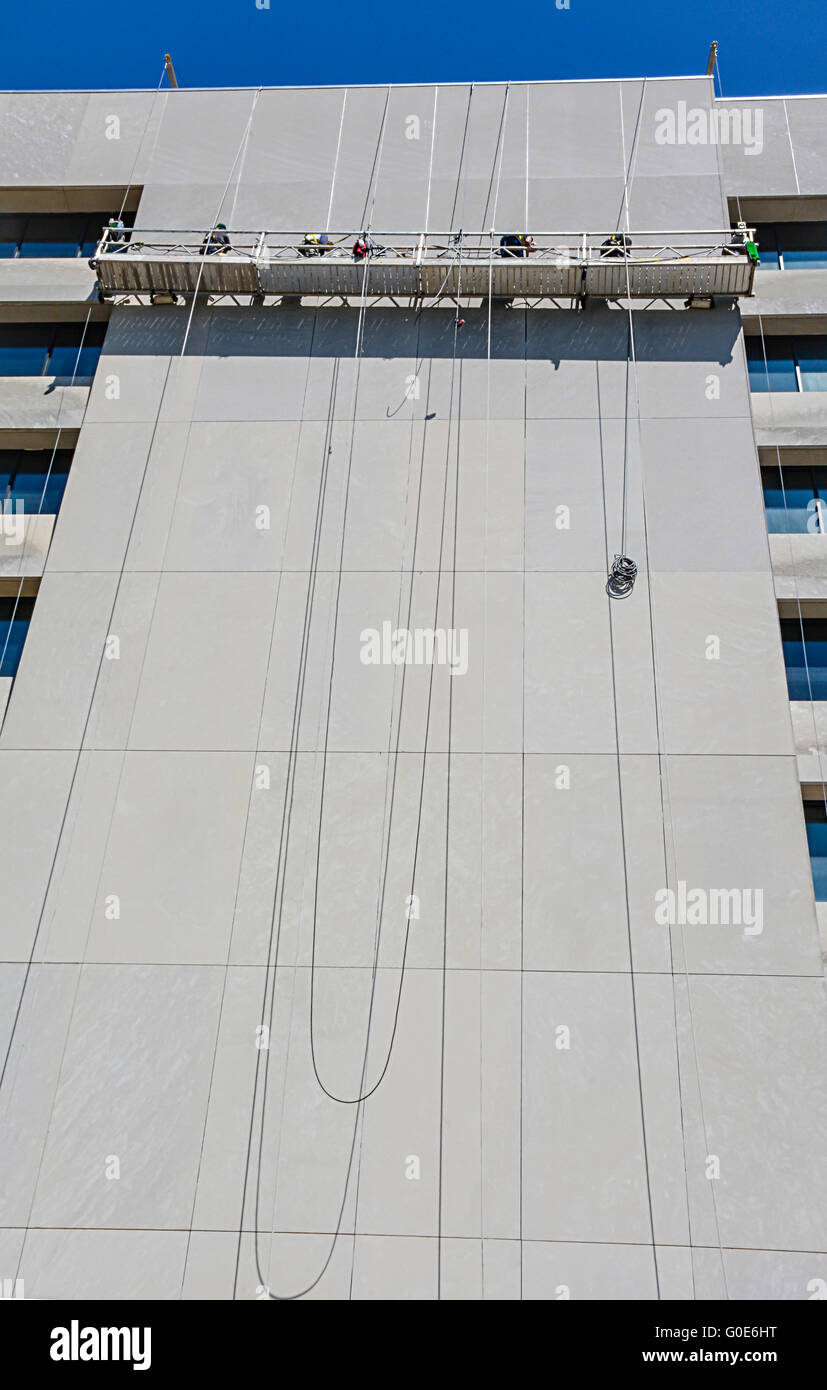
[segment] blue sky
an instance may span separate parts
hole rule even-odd
[[[474,0],[453,7],[442,0],[401,0],[363,5],[346,0],[285,4],[283,0],[117,0],[79,5],[66,0],[13,1],[4,7],[0,89],[156,87],[166,49],[172,53],[182,86],[284,85],[679,75],[704,71],[710,40],[717,39],[725,95],[817,92],[826,89],[824,55],[827,50],[827,6],[823,0],[750,0],[695,0],[690,5],[652,0],[574,0],[547,0],[521,5]]]

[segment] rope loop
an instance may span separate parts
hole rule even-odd
[[[606,585],[606,592],[613,598],[625,598],[632,592],[637,575],[637,564],[626,555],[615,554]]]

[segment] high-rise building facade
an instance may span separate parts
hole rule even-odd
[[[604,82],[0,95],[0,568],[2,861],[0,1279],[22,1279],[26,1298],[814,1298],[826,1287],[824,982],[818,923],[827,895],[827,516],[827,97],[716,101],[709,77]],[[621,244],[595,253],[597,270],[633,275],[645,248],[688,292],[619,295],[553,281],[615,233]],[[107,290],[95,247],[113,217],[112,256],[190,265],[199,292]],[[698,257],[747,264],[739,223],[758,231],[754,294],[705,293]],[[397,241],[412,265],[446,268],[427,294],[393,288]],[[625,598],[606,593],[615,554],[638,566]],[[534,234],[536,253],[500,257],[500,236]],[[285,281],[266,240],[301,248]],[[244,276],[253,260],[276,269],[252,290]],[[502,289],[512,263],[536,288]],[[355,260],[349,246],[364,231],[374,253]],[[200,244],[221,223],[231,244]]]

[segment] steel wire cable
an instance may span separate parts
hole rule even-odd
[[[666,830],[666,815],[672,828],[671,845],[674,875],[677,882],[677,851],[663,711],[662,686],[649,546],[645,475],[642,447],[641,415],[636,355],[634,351],[634,327],[632,302],[629,293],[628,258],[626,268],[630,342],[633,354],[637,429],[641,479],[641,502],[652,664],[653,684],[664,849],[669,839]],[[681,924],[682,950],[689,1022],[704,1147],[709,1152],[708,1136],[698,1053],[685,932],[685,927]],[[717,1202],[713,1183],[711,1193],[714,1222],[726,1299],[729,1295]],[[677,1020],[677,1003],[670,930],[670,956],[674,1014]],[[627,235],[631,232],[627,182],[624,189],[625,221]],[[691,1209],[688,1199],[688,1175],[685,1170],[685,1189],[687,1196],[687,1221],[691,1224]],[[676,1031],[676,1046],[678,1061],[678,1082],[680,1090],[681,1079],[679,1038]],[[679,1100],[682,1125],[684,1120],[683,1097],[679,1093]],[[690,1256],[694,1291],[694,1262],[690,1238]],[[653,1251],[655,1255],[657,1279],[657,1256],[652,1222]],[[618,774],[620,778],[620,751],[618,742]],[[686,1146],[684,1138],[684,1166],[686,1171]],[[643,1099],[641,1077],[641,1105]]]
[[[293,796],[295,788],[295,765],[294,761],[292,783],[289,774],[285,794],[289,799],[283,810],[278,861],[281,877],[281,909],[278,908],[278,874],[271,925],[267,970],[265,974],[265,1009],[268,990],[268,979],[275,935],[275,955],[273,959],[273,984],[270,996],[270,1037],[275,1003],[279,950],[281,935],[281,913],[283,909],[284,880]],[[326,1259],[315,1279],[303,1289],[289,1295],[276,1295],[268,1286],[264,1286],[267,1296],[277,1301],[290,1300],[302,1297],[317,1285],[327,1270],[340,1234],[352,1169],[360,1112],[357,1107],[352,1134],[342,1199],[336,1225]],[[296,747],[298,727],[297,721],[300,717],[303,698],[304,676],[306,669],[306,645],[308,641],[315,593],[315,576],[317,565],[314,560],[306,604],[300,661],[299,681],[294,707],[294,730],[291,734],[291,754]],[[359,371],[364,330],[364,318],[367,305],[370,257],[365,257],[355,359],[356,365],[351,440],[347,478],[349,482],[356,422],[356,405],[358,398]],[[259,1209],[269,1058],[269,1047],[264,1067],[256,1188],[255,1255],[258,1274],[262,1277],[258,1246],[259,1236]],[[330,448],[325,451],[324,486],[319,495],[319,508],[317,512],[320,528],[323,517],[326,488],[326,471]],[[389,88],[379,139],[378,153],[374,158],[374,173],[380,158],[390,94]],[[260,1062],[260,1053],[256,1062],[256,1075],[251,1121],[250,1144],[252,1138]],[[239,1228],[234,1291],[237,1287],[243,1221]],[[242,1198],[242,1218],[246,1199],[246,1193],[251,1149],[248,1143],[248,1156]],[[342,546],[344,543],[348,490],[346,486],[342,523]],[[361,1078],[363,1083],[370,1039],[368,1031]],[[278,930],[274,931],[276,915],[278,915]],[[329,413],[329,428],[332,428],[332,413]],[[335,617],[332,624],[335,645]],[[321,835],[321,812],[318,835]]]
[[[443,913],[443,942],[441,976],[441,1026],[440,1049],[438,1196],[437,1261],[437,1301],[442,1297],[442,1255],[444,1142],[444,1101],[446,1044],[447,960],[447,929],[449,874],[453,692],[453,682],[449,676],[448,699],[445,830],[445,859]],[[453,540],[451,578],[451,629],[455,620],[456,567],[458,524],[461,399],[461,372],[457,399],[456,450],[453,521]],[[454,318],[448,425],[448,434],[445,479],[447,488],[450,451],[450,432],[454,408],[459,320]],[[457,302],[461,300],[461,259],[458,266],[458,283]],[[441,540],[440,551],[440,576],[443,568]]]
[[[357,1095],[348,1097],[335,1094],[322,1080],[317,1061],[315,1038],[315,976],[320,868],[320,853],[316,861],[314,884],[311,965],[310,1036],[312,1065],[317,1082],[328,1098],[343,1104],[360,1104],[374,1094],[387,1073],[397,1035],[410,939],[412,916],[407,917],[399,979],[389,1043],[377,1079],[369,1088],[365,1089],[363,1079]],[[422,823],[428,740],[432,707],[434,667],[431,663],[423,752],[409,899],[414,898]],[[344,529],[343,525],[338,571],[337,592],[334,607],[334,648],[330,668],[322,771],[319,822],[321,828],[323,817],[332,694],[335,669],[335,641],[341,585],[344,544]],[[396,785],[407,667],[405,663],[402,675],[402,689],[395,750],[391,809]],[[368,1025],[368,1043],[373,1014],[378,966],[378,938],[373,965]],[[417,509],[417,514],[408,607],[408,627],[412,610],[416,549],[418,543],[419,513]],[[388,868],[388,853],[385,858],[378,920],[381,928]],[[442,577],[441,561],[436,588],[434,626],[437,626]],[[440,550],[441,556],[446,516],[447,490],[443,495]],[[470,107],[470,95],[462,151],[464,157]],[[353,435],[351,436],[351,456],[348,467],[348,481],[352,462]],[[459,248],[461,276],[461,242]],[[445,487],[447,489],[447,459]]]
[[[251,776],[235,887],[231,930],[227,945],[212,1064],[205,1107],[198,1167],[195,1181],[187,1245],[182,1271],[181,1298],[183,1289],[194,1222],[195,1210],[204,1151],[217,1058],[218,1043],[223,1020],[227,986],[243,870],[247,846],[252,803],[255,792],[255,777]],[[313,359],[318,310],[313,313],[299,424],[293,459],[282,533],[281,552],[283,564],[293,511],[295,484],[302,447],[305,410]],[[284,572],[282,567],[277,584],[265,672],[270,673]],[[259,709],[253,772],[261,743],[261,733],[268,690],[268,679],[265,673]]]
[[[654,1217],[644,1096],[639,1028],[639,1018],[633,948],[623,785],[612,606],[609,602],[609,626],[613,716],[616,752],[616,764],[624,888],[626,929],[639,1108],[649,1222],[657,1299],[661,1296]],[[632,301],[630,293],[628,255],[624,256],[629,322],[629,350],[637,411],[638,453],[640,458],[640,408]],[[624,430],[623,533],[625,539],[627,501],[629,388],[629,377],[627,360]],[[623,86],[619,83],[620,120],[623,151],[625,222],[629,234],[628,181],[623,110]],[[646,79],[644,79],[638,118],[643,106]],[[604,486],[604,517],[606,513],[606,499]]]
[[[382,925],[389,862],[399,749],[404,705],[404,683],[406,667],[403,663],[402,670],[396,746],[392,763],[393,721],[392,716],[389,728],[383,808],[382,850],[387,842],[384,858],[380,849],[374,948],[374,967],[378,966],[379,952],[379,937]],[[399,593],[397,603],[397,629],[401,621],[403,591],[416,423],[416,412],[412,407],[408,444],[403,539],[400,557]],[[425,460],[426,424],[423,420],[410,572],[409,596],[406,626],[410,630]],[[361,1121],[357,1162],[350,1277],[348,1298],[352,1300],[355,1269],[362,1156],[367,1118],[363,1110]],[[426,237],[429,229],[432,172],[436,135],[436,121],[439,87],[435,86],[424,225]],[[416,364],[413,381],[418,382],[422,361],[420,354],[422,330],[422,306],[415,316],[416,330],[414,357]],[[426,421],[429,414],[430,394],[430,372],[423,413]],[[396,701],[397,667],[394,667],[392,710]],[[391,783],[391,764],[393,768],[393,779]]]
[[[366,1097],[361,1098],[345,1099],[341,1103],[352,1103],[357,1105],[357,1111],[351,1141],[351,1145],[348,1163],[348,1167],[340,1210],[336,1228],[328,1254],[323,1266],[313,1283],[297,1294],[287,1296],[293,1298],[300,1297],[316,1286],[329,1265],[341,1227],[341,1225],[350,1177],[353,1160],[356,1135],[359,1122],[361,1106]],[[360,1092],[364,1086],[365,1069],[367,1065],[368,1053],[370,1042],[370,1029],[368,1031],[363,1062],[362,1077],[360,1088]],[[369,1017],[369,1025],[372,1017],[373,1001],[373,992],[375,988],[376,974],[376,969],[378,957],[378,936],[376,942],[377,954],[374,961],[374,973],[372,983],[370,1012]],[[400,975],[400,988],[397,997],[395,1016],[395,1025],[398,1020],[399,1008],[399,1001],[401,997],[401,991],[404,980],[404,975],[401,970]],[[331,662],[331,676],[329,684],[329,690],[327,706],[327,721],[329,725],[329,719],[332,695],[332,668],[333,662]],[[388,1055],[382,1075],[384,1075],[387,1069],[393,1045],[393,1036],[395,1036],[395,1026]],[[454,327],[454,355],[456,350],[456,335],[458,327],[458,318],[455,318]],[[423,756],[423,780],[424,774],[425,763],[427,759],[427,739],[426,742],[426,750]],[[262,1109],[261,1134],[263,1140],[264,1108],[263,1104]],[[274,1298],[279,1298],[280,1296],[274,1294],[268,1287],[267,1292],[269,1297]],[[315,959],[311,968],[311,982],[314,980],[315,963]],[[316,887],[314,890],[314,901],[317,890],[318,880],[318,859],[317,862]],[[319,835],[321,832],[322,816],[320,807],[319,826]],[[408,920],[408,929],[406,933],[406,947],[410,928],[410,917]],[[401,712],[400,714],[400,721],[397,727],[397,739],[399,736],[399,730],[401,727]],[[265,1062],[265,1078],[269,1062],[269,1055]],[[335,642],[336,621],[334,617],[333,629],[334,633],[334,644]],[[275,996],[275,984],[271,1000],[271,1010]],[[314,910],[314,949],[315,947],[315,929],[316,923]],[[345,529],[343,517],[342,538],[342,547]],[[365,292],[363,295],[363,309],[367,297]],[[421,797],[420,800],[420,806],[419,821],[421,826]],[[430,686],[432,690],[433,676],[433,671],[432,669]],[[259,1163],[260,1170],[261,1149],[260,1144]],[[358,389],[358,366],[357,368],[357,391]],[[351,435],[351,451],[352,449],[353,435]],[[447,469],[445,485],[447,489]],[[418,522],[417,526],[415,534],[418,534]],[[338,572],[341,576],[341,564]],[[311,1004],[314,995],[311,992]],[[449,437],[450,435],[450,419],[449,421]],[[355,422],[355,407],[354,409],[354,424]],[[240,1235],[239,1237],[239,1251],[240,1249]],[[357,363],[360,360],[357,354]],[[367,275],[367,264],[365,271]],[[403,679],[405,673],[403,668]],[[265,1093],[266,1091],[266,1080],[265,1082]],[[245,1191],[246,1189],[246,1178],[245,1180]],[[347,487],[346,489],[346,499],[347,497]],[[312,1029],[311,1031],[311,1041],[312,1039]],[[257,1072],[258,1070],[258,1060],[257,1062]],[[255,1224],[257,1229],[258,1223]],[[311,983],[311,990],[313,987]],[[387,865],[385,871],[387,871]]]
[[[488,549],[490,458],[491,384],[494,246],[494,229],[498,210],[510,82],[506,82],[503,111],[497,139],[496,176],[492,214],[492,228],[489,232],[489,253],[486,338],[486,388],[484,486],[484,521],[482,574],[483,590],[483,641],[481,699],[480,798],[480,900],[478,994],[479,1036],[479,1086],[478,1091],[480,1170],[479,1214],[480,1236],[480,1275],[481,1301],[485,1300],[485,1175],[484,1148],[484,959],[486,836],[486,790],[485,767],[487,741],[486,736],[488,632]],[[526,209],[525,224],[528,231],[528,171],[526,166]],[[526,131],[526,162],[528,158],[527,129]]]
[[[398,1029],[411,929],[411,915],[407,917],[398,988],[389,1043],[376,1081],[368,1088],[364,1090],[364,1078],[356,1096],[347,1097],[335,1094],[322,1080],[317,1061],[315,1041],[315,978],[320,862],[320,853],[317,857],[314,887],[311,968],[310,1033],[312,1065],[317,1082],[328,1098],[343,1104],[360,1104],[375,1093],[387,1073]],[[432,662],[430,670],[423,757],[409,899],[414,898],[424,800],[424,787],[435,668]],[[344,529],[343,525],[334,616],[334,648],[330,668],[322,773],[319,820],[320,828],[323,820],[328,745],[333,684],[335,669],[335,641],[341,584],[344,542]],[[401,733],[405,683],[406,665],[403,665],[402,690],[394,763],[394,790],[396,783],[396,771]],[[369,1012],[369,1030],[373,1015],[378,962],[378,940],[374,959]],[[442,565],[441,560],[436,585],[434,628],[438,626],[438,614],[442,577]],[[446,517],[447,490],[443,495],[440,547],[441,557]],[[379,921],[381,926],[388,864],[386,856],[379,912]],[[408,625],[410,620],[415,562],[413,558],[409,596]],[[494,157],[494,169],[500,152],[502,121]],[[462,150],[464,156],[470,108],[470,94]],[[453,355],[456,355],[456,338],[459,325],[457,316],[454,323]],[[461,279],[462,242],[458,246],[458,274]],[[352,436],[348,475],[349,482],[353,442]],[[449,434],[453,398],[453,394],[449,408]],[[446,458],[445,488],[447,489],[448,463]],[[458,283],[457,300],[461,297]]]
[[[148,130],[150,121],[154,113],[158,95],[161,89],[166,68],[164,67],[152,98],[141,138],[137,145],[124,196],[118,214],[118,220],[122,220],[124,209],[133,185],[133,181],[139,159]]]

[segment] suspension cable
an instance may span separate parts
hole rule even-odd
[[[368,1094],[371,1094],[375,1087],[371,1091],[359,1096],[355,1098],[341,1098],[342,1103],[348,1103],[355,1104],[357,1107],[352,1137],[348,1166],[339,1217],[331,1246],[329,1250],[327,1259],[313,1284],[299,1293],[288,1296],[294,1298],[302,1296],[318,1283],[328,1266],[341,1228],[341,1224],[353,1160],[356,1137],[362,1105]],[[404,956],[403,958],[403,967],[400,982],[400,987],[397,999],[394,1029],[394,1034],[392,1035],[390,1048],[386,1062],[379,1080],[381,1080],[387,1069],[389,1063],[399,1012],[399,1004],[404,978]],[[362,1078],[360,1085],[360,1092],[363,1090],[370,1038],[370,1018],[369,1016],[368,1033],[366,1040],[365,1052],[363,1061]],[[371,1016],[372,1016],[373,1001],[373,989],[375,988],[376,972],[378,964],[378,935],[375,939],[375,952],[373,976],[372,983]],[[333,657],[331,660],[331,672],[327,705],[327,722],[329,726],[330,713],[332,697],[332,675]],[[427,732],[426,737],[425,750],[423,756],[423,767],[421,789],[424,784],[424,778],[425,766],[427,759]],[[454,361],[456,352],[456,337],[459,325],[459,320],[457,315],[454,322]],[[315,959],[311,967],[311,1011],[313,1000],[313,986]],[[317,854],[316,877],[316,888],[314,891],[314,902],[316,899],[316,895],[318,887],[318,852]],[[401,727],[401,705],[399,719],[397,726],[397,741],[399,738]],[[321,834],[322,816],[323,807],[320,804],[319,825],[319,834]],[[315,948],[316,912],[314,907],[314,950]],[[268,1297],[275,1298],[280,1297],[267,1288]],[[407,949],[408,936],[410,929],[410,917],[408,920],[408,928],[406,934],[406,947]],[[333,628],[334,636],[334,655],[335,653],[335,637],[336,625],[334,616]],[[312,1014],[311,1012],[311,1050],[313,1045]],[[450,417],[449,419],[448,446],[450,451]],[[343,515],[342,546],[343,544],[345,515]],[[446,467],[445,488],[447,489],[448,472]],[[431,690],[433,685],[433,671],[432,669],[430,684]],[[269,1060],[269,1055],[265,1063],[265,1077]],[[420,810],[419,821],[421,826],[421,793],[420,796]],[[381,908],[378,918],[378,924],[381,924]],[[455,490],[458,489],[458,472],[455,486]],[[366,299],[366,293],[363,297],[363,306]],[[357,347],[360,336],[357,332]],[[358,388],[358,366],[357,368],[357,390]],[[456,526],[456,505],[455,507],[455,528]],[[444,532],[444,511],[443,513],[443,534]],[[443,547],[441,542],[440,553],[442,554]],[[453,380],[454,368],[452,365],[452,378]],[[430,694],[429,696],[429,716],[430,714]],[[326,756],[327,744],[325,741],[325,754]],[[264,1112],[262,1108],[262,1128]],[[341,576],[341,563],[338,571]],[[322,775],[324,780],[324,761]],[[418,522],[415,534],[418,534]],[[391,810],[394,801],[391,798]],[[317,846],[317,850],[320,850],[320,842]],[[387,864],[385,867],[385,875],[387,872]],[[444,1013],[443,1015],[443,1031],[444,1029]],[[322,1083],[319,1079],[319,1084],[324,1088]],[[353,436],[351,436],[351,450],[352,448],[352,440]],[[442,568],[440,564],[440,577]],[[405,673],[403,669],[403,681]],[[318,1071],[315,1071],[318,1079]],[[461,274],[461,263],[460,265],[460,276]],[[354,409],[354,420],[355,418],[355,407]],[[314,1058],[314,1069],[315,1067],[315,1056]],[[421,486],[421,476],[420,478],[420,488]],[[455,538],[455,548],[456,546],[456,536]],[[398,741],[397,743],[397,753],[398,751]],[[258,1222],[256,1226],[258,1229]]]
[[[626,927],[638,1092],[649,1223],[657,1298],[661,1297],[645,1110],[639,1028],[639,1020],[630,907],[625,817],[615,661],[614,619],[611,602],[608,606],[612,689],[621,845],[623,865]],[[629,345],[636,410],[639,460],[641,456],[640,406],[632,304],[629,281],[628,246],[623,245],[627,290]],[[623,111],[623,87],[621,82],[619,89],[621,135],[623,149],[625,221],[627,238],[629,234],[628,174],[626,163],[625,134]],[[624,429],[624,461],[623,536],[626,527],[629,393],[629,374],[627,361],[626,396],[626,425]],[[644,78],[640,106],[642,110],[646,82]]]
[[[483,595],[483,639],[481,685],[480,810],[480,903],[478,980],[479,1052],[479,1088],[478,1097],[479,1115],[480,1183],[479,1206],[481,1298],[485,1300],[485,1173],[484,1150],[484,959],[486,836],[486,735],[488,636],[488,548],[489,526],[491,383],[494,245],[494,231],[498,211],[510,84],[509,80],[505,89],[501,122],[497,140],[496,179],[489,237],[489,259],[487,297],[486,351],[486,390],[484,480],[484,524],[482,573]],[[528,179],[526,170],[526,208],[525,225],[528,232],[527,200],[528,196]]]
[[[639,392],[637,386],[637,370],[635,364],[635,385],[637,400],[638,447],[640,462],[642,519],[646,568],[653,684],[661,791],[661,806],[664,831],[664,853],[667,847],[666,812],[672,829],[671,840],[672,868],[677,882],[677,847],[674,827],[668,753],[666,743],[655,602],[649,558],[649,550],[645,471],[642,453]],[[704,1148],[708,1152],[709,1144],[695,1026],[685,929],[681,923],[682,951],[688,1015]],[[726,1299],[729,1295],[716,1194],[713,1183],[711,1193],[717,1243]],[[673,1007],[677,1018],[677,1003],[675,993],[674,962],[670,930],[670,957],[673,986]],[[687,1196],[687,1214],[691,1252],[691,1213],[687,1175],[685,1179]],[[680,1048],[676,1029],[676,1047],[678,1059],[678,1084],[681,1085]],[[627,235],[630,227],[627,195],[625,200]],[[633,309],[629,299],[630,335],[633,328]],[[682,1132],[684,1116],[682,1098],[680,1096]],[[668,864],[665,868],[668,877]]]
[[[272,913],[265,985],[264,1008],[270,993],[269,1028],[271,1037],[275,1003],[286,868],[293,797],[295,788],[295,760],[298,749],[298,722],[301,716],[309,637],[318,568],[318,549],[311,558],[311,575],[306,602],[290,750],[277,865],[276,892]],[[348,468],[341,528],[340,575],[346,524],[348,494],[353,455],[365,314],[367,306],[370,256],[365,258],[356,341],[354,393]],[[290,1301],[303,1297],[318,1284],[328,1268],[340,1234],[354,1158],[361,1108],[356,1106],[346,1173],[336,1227],[324,1262],[314,1280],[300,1291],[287,1295],[276,1294],[268,1286],[264,1286],[268,1298],[277,1301]],[[255,1257],[259,1278],[262,1278],[259,1248],[259,1211],[267,1089],[270,1056],[268,1047],[264,1068],[255,1200]],[[323,479],[317,503],[318,530],[314,533],[314,545],[318,546],[321,535],[329,456],[333,449],[326,443],[323,465]],[[369,234],[376,194],[374,179],[380,161],[391,88],[389,88],[371,177],[373,194],[367,228]],[[242,1199],[242,1222],[239,1229],[234,1290],[237,1286],[243,1214],[251,1152],[248,1144],[248,1155]],[[252,1135],[260,1058],[260,1052],[257,1056],[250,1140]],[[331,407],[328,417],[328,433],[332,428],[336,372],[331,394]],[[362,1085],[364,1081],[370,1037],[367,1033],[362,1069]],[[320,807],[317,852],[318,857],[322,820]],[[335,653],[335,609],[331,621]],[[273,989],[268,989],[272,958]],[[331,693],[328,694],[328,722]]]
[[[118,214],[118,221],[122,219],[124,210],[133,185],[134,176],[149,126],[150,121],[154,113],[157,102],[157,97],[160,92],[166,69],[165,65],[162,69],[158,84],[152,97],[142,135],[137,145],[124,196]]]

